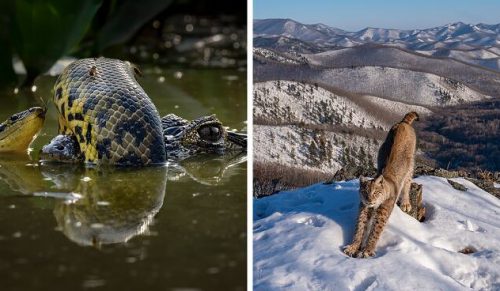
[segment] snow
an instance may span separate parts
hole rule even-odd
[[[446,85],[442,77],[433,74],[401,69],[373,66],[366,66],[353,69],[347,68],[327,69],[322,71],[316,76],[315,81],[329,84],[334,87],[351,92],[364,93],[411,104],[425,106],[442,106],[441,97],[438,93],[440,90],[450,93],[451,99],[445,105],[452,105],[459,104],[463,102],[472,102],[482,100],[488,97],[465,86],[457,89]]]
[[[372,104],[372,106],[376,108],[378,107],[380,111],[386,110],[402,116],[408,112],[414,111],[420,114],[418,115],[425,116],[433,113],[428,109],[422,106],[407,104],[402,102],[394,101],[378,97],[368,95],[364,95],[360,98],[367,100],[368,103]],[[390,128],[393,124],[388,124]]]
[[[298,82],[288,81],[268,81],[254,84],[254,115],[276,120],[283,120],[297,122],[304,122],[310,124],[320,124],[325,123],[332,124],[349,124],[354,126],[370,128],[377,127],[390,128],[391,124],[379,120],[369,112],[362,107],[358,105],[347,97],[337,95],[320,87],[316,87],[312,85]],[[430,110],[423,109],[427,114]],[[377,97],[377,101],[382,100]]]
[[[352,149],[351,153],[360,153],[361,148],[373,157],[377,155],[379,145],[366,137],[357,133],[351,135],[327,128],[331,124],[341,124],[364,128],[371,132],[375,128],[387,130],[407,112],[416,111],[422,116],[429,114],[430,110],[426,108],[367,95],[351,96],[342,96],[331,92],[320,87],[304,83],[282,80],[262,82],[254,84],[254,119],[257,123],[254,127],[254,144],[260,145],[254,149],[254,157],[256,161],[262,161],[275,162],[292,167],[299,165],[304,169],[317,170],[327,173],[334,173],[342,167],[340,161],[346,147]],[[331,155],[318,154],[310,148],[311,143],[318,145],[318,137],[320,133],[328,143],[323,149]],[[313,125],[326,126],[325,130],[317,131]],[[259,124],[261,119],[269,121],[267,125]],[[317,161],[310,158],[317,157]],[[360,156],[353,154],[355,158]]]
[[[489,51],[494,53],[500,56],[500,47],[492,47],[488,48]]]
[[[325,131],[317,134],[314,129],[303,128],[293,125],[282,125],[278,126],[268,125],[262,125],[254,124],[253,141],[256,146],[253,151],[254,161],[277,163],[296,168],[298,164],[301,169],[319,171],[328,174],[333,174],[342,168],[342,159],[345,149],[349,149],[351,157],[357,161],[357,163],[362,163],[360,153],[362,147],[364,152],[370,155],[373,165],[375,165],[375,159],[376,155],[380,146],[380,142],[375,142],[366,137],[336,132]],[[325,151],[319,153],[312,151],[309,145],[314,142],[318,146],[317,140],[319,136],[324,136],[327,143],[323,149]]]
[[[409,111],[415,111],[424,116],[432,112],[427,108],[368,95],[350,96],[350,97],[338,95],[319,87],[304,83],[282,80],[278,81],[259,82],[254,84],[254,116],[275,120],[281,120],[289,122],[303,122],[309,124],[348,124],[354,126],[366,128],[378,128],[389,129],[395,120],[380,119],[380,115],[390,116],[392,112],[398,119]],[[365,101],[358,104],[361,100]]]
[[[281,35],[296,38],[302,40],[311,41],[315,39],[321,38],[323,35],[322,31],[317,29],[314,25],[305,25],[290,19],[264,19],[260,20],[254,20],[254,37],[259,36],[272,36]]]
[[[359,137],[354,137],[351,143],[344,139],[338,134],[327,132],[325,134],[328,141],[330,141],[327,147],[331,154],[331,158],[324,157],[319,161],[311,161],[311,154],[308,147],[314,139],[314,130],[300,128],[297,126],[278,126],[254,125],[254,144],[259,145],[254,148],[253,156],[255,161],[270,162],[274,162],[293,167],[300,165],[301,169],[312,170],[318,170],[327,173],[334,173],[342,167],[339,161],[342,154],[342,148],[338,145],[332,143],[334,134],[339,140],[343,140],[347,144],[353,144],[357,141],[357,145],[366,145],[366,141]],[[377,145],[374,145],[366,151],[373,151]]]
[[[317,184],[301,189],[279,193],[265,198],[254,200],[254,290],[454,290],[500,290],[500,200],[480,189],[468,181],[460,178],[451,179],[466,186],[468,190],[463,192],[453,189],[446,179],[432,176],[421,176],[414,181],[423,185],[424,203],[427,209],[427,218],[425,222],[419,223],[396,207],[393,212],[377,246],[375,258],[366,259],[350,258],[343,254],[342,248],[352,240],[359,203],[358,193],[359,181],[355,180],[327,185]],[[466,247],[473,247],[477,252],[468,255],[457,252]]]
[[[254,58],[256,56],[260,56],[264,58],[272,60],[278,62],[288,64],[300,64],[302,63],[297,60],[295,60],[291,58],[286,57],[275,52],[267,49],[261,48],[254,48],[253,51]]]

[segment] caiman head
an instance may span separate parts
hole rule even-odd
[[[46,108],[37,107],[33,107],[29,109],[13,115],[1,124],[0,125],[0,153],[26,153],[29,146],[35,139],[42,128],[43,124],[45,120]]]

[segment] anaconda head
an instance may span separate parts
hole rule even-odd
[[[83,162],[83,158],[78,141],[76,139],[74,136],[64,135],[59,135],[52,139],[50,143],[44,146],[40,151],[39,158],[40,162],[45,163],[49,162],[72,163],[78,163]]]
[[[13,115],[1,124],[0,125],[0,153],[26,153],[30,144],[34,141],[41,129],[45,120],[46,109],[39,107],[33,107],[29,109]]]

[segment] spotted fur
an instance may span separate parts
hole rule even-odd
[[[411,125],[414,120],[418,120],[418,115],[414,112],[407,113],[402,121],[393,126],[390,131],[379,152],[378,159],[378,173],[376,179],[370,180],[360,177],[360,201],[359,214],[355,232],[352,243],[344,248],[344,253],[350,256],[364,258],[374,256],[376,245],[382,233],[397,200],[401,199],[401,207],[403,211],[409,212],[411,208],[409,197],[410,190],[414,168],[414,158],[416,147],[416,136],[414,130]]]

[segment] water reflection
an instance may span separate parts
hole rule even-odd
[[[0,163],[0,180],[13,191],[20,194],[55,198],[55,203],[53,213],[57,223],[57,229],[63,232],[66,237],[79,245],[99,247],[106,244],[123,243],[138,235],[148,233],[148,227],[164,203],[167,180],[189,180],[208,186],[220,185],[222,180],[231,176],[231,167],[246,161],[246,153],[238,152],[230,152],[224,155],[207,154],[189,158],[177,163],[170,163],[168,167],[149,167],[137,169],[123,168],[87,168],[80,165],[62,164],[40,164],[20,159],[1,158]]]
[[[173,180],[190,179],[204,185],[210,185],[212,186],[219,185],[223,179],[231,176],[231,168],[236,165],[245,162],[247,157],[246,152],[236,151],[229,151],[223,155],[211,154],[201,154],[183,160],[177,163],[172,164],[169,174],[169,179]]]
[[[156,167],[137,170],[123,169],[108,169],[104,170],[86,169],[83,174],[69,175],[65,174],[64,189],[77,197],[74,199],[58,200],[54,208],[54,213],[59,229],[71,240],[81,245],[90,245],[98,247],[104,244],[125,242],[135,236],[146,232],[153,218],[163,205],[165,195],[167,167]],[[44,176],[52,178],[61,174],[58,168],[49,173],[42,171]]]
[[[135,236],[146,232],[155,215],[162,207],[165,195],[167,176],[167,167],[153,167],[137,169],[103,168],[87,168],[76,165],[51,164],[39,165],[17,160],[0,160],[0,179],[8,185],[11,190],[23,194],[30,194],[37,196],[54,197],[56,201],[53,212],[59,229],[72,241],[82,245],[99,247],[104,244],[125,242]]]

